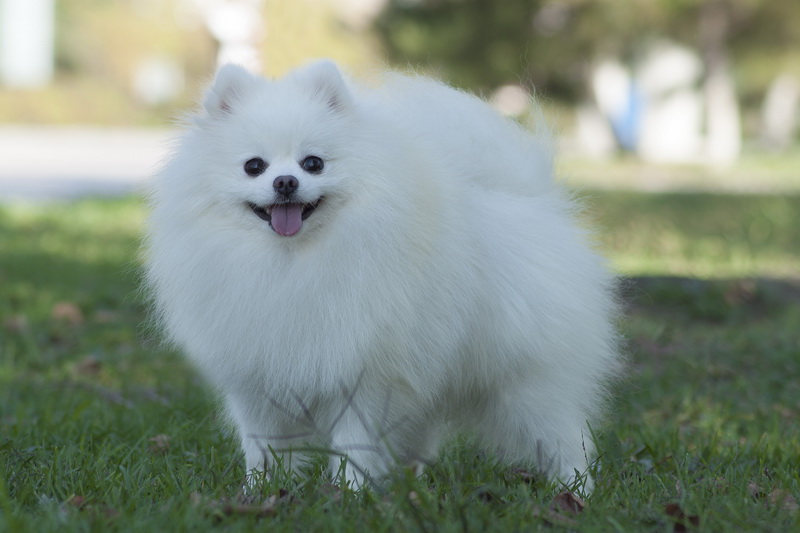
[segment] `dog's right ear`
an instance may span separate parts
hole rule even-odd
[[[294,71],[293,75],[303,83],[311,92],[314,97],[323,101],[332,109],[338,110],[348,106],[351,100],[350,92],[337,65],[331,60],[322,59],[311,63]]]
[[[219,117],[230,114],[233,107],[254,87],[258,84],[258,78],[243,67],[235,64],[226,64],[219,69],[212,84],[205,94],[203,101],[203,105],[208,114],[213,117]]]

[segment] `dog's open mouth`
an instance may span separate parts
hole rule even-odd
[[[322,196],[316,200],[310,203],[281,203],[261,206],[248,201],[248,205],[253,212],[260,218],[268,222],[274,231],[282,236],[292,236],[299,232],[302,227],[303,222],[310,216],[322,201]]]

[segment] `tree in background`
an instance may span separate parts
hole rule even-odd
[[[759,103],[773,79],[784,71],[800,76],[800,2],[764,0],[464,0],[390,0],[374,26],[390,59],[397,64],[427,67],[456,85],[484,92],[507,83],[518,83],[556,100],[574,103],[588,95],[590,69],[598,59],[613,57],[634,65],[652,41],[666,37],[697,50],[703,59],[705,89],[711,102],[719,102],[720,74],[729,70],[734,73],[738,96],[745,105]]]

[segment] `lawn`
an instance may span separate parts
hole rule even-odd
[[[497,464],[467,443],[455,441],[420,480],[399,475],[378,489],[355,492],[332,486],[313,465],[309,477],[276,476],[247,498],[240,496],[244,465],[235,442],[219,417],[215,396],[181,358],[158,345],[157,334],[146,326],[146,308],[137,289],[140,274],[137,253],[144,208],[136,199],[90,200],[63,205],[0,206],[0,531],[193,531],[197,530],[490,531],[532,530],[631,531],[800,531],[800,196],[669,194],[598,191],[583,193],[591,198],[586,221],[599,227],[598,243],[625,278],[624,293],[628,313],[621,326],[628,340],[629,372],[618,386],[615,408],[597,437],[601,453],[595,493],[583,503],[527,471]]]

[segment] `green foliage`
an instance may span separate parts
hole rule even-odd
[[[613,57],[635,63],[649,44],[658,39],[673,39],[703,53],[708,44],[701,19],[707,10],[714,9],[711,19],[723,19],[723,47],[729,47],[739,74],[740,84],[747,94],[762,94],[773,76],[787,69],[797,72],[798,44],[800,40],[800,3],[763,0],[576,0],[560,1],[538,0],[431,0],[414,2],[391,0],[377,22],[376,29],[391,60],[400,65],[408,64],[430,70],[458,86],[480,91],[490,90],[506,83],[521,83],[555,99],[574,101],[584,93],[589,68],[595,60]]]
[[[0,208],[0,465],[0,531],[249,531],[257,528],[273,531],[513,531],[517,530],[662,531],[694,526],[706,531],[791,531],[800,528],[797,502],[800,498],[800,433],[796,421],[800,413],[800,288],[796,282],[757,279],[704,281],[668,277],[632,278],[624,288],[629,311],[622,329],[629,340],[630,374],[619,386],[615,410],[597,436],[602,457],[596,469],[597,489],[583,507],[529,472],[497,463],[466,442],[453,442],[420,480],[401,472],[371,490],[356,492],[331,485],[322,473],[323,457],[308,467],[305,477],[279,471],[247,496],[242,496],[243,462],[236,443],[220,418],[215,396],[183,360],[163,348],[146,325],[146,309],[138,293],[138,250],[143,206],[136,200],[95,201]],[[711,233],[750,254],[747,276],[774,271],[776,264],[797,264],[798,198],[695,195],[657,195],[607,192],[592,195],[593,214],[605,225],[599,240],[610,248],[611,260],[635,274],[636,257],[646,258],[648,274],[678,274],[698,261],[710,264],[708,273],[726,275],[727,255],[700,251]],[[670,260],[657,261],[658,243],[666,233],[677,242]],[[750,224],[763,215],[770,220],[770,231],[751,244]]]
[[[547,89],[547,93],[574,95],[576,90],[581,91],[582,67],[574,58],[584,54],[586,43],[580,40],[558,41],[556,33],[563,30],[560,19],[552,23],[558,30],[543,36],[532,22],[544,5],[545,1],[511,0],[500,2],[443,0],[432,2],[391,1],[375,24],[390,59],[400,65],[408,64],[431,70],[454,85],[483,93],[506,83],[517,83]],[[556,18],[570,15],[566,13],[553,13]]]

